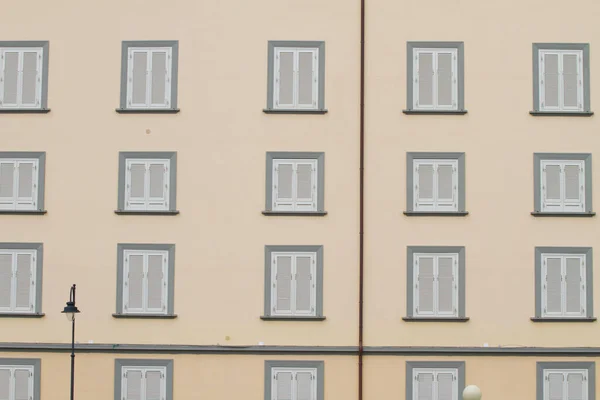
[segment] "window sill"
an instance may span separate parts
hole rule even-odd
[[[403,317],[402,320],[408,322],[466,322],[470,320],[470,318],[468,317],[450,317],[446,318],[442,317]]]
[[[402,113],[409,115],[417,115],[421,114],[428,115],[463,115],[467,114],[468,110],[420,110],[406,109],[401,111],[404,112]]]
[[[545,317],[530,317],[531,321],[536,322],[594,322],[598,319],[594,317],[579,317],[571,318],[559,317],[555,318]]]
[[[48,113],[52,110],[48,109],[0,109],[0,114],[18,114],[22,113],[37,114],[43,114]]]
[[[173,319],[177,318],[177,314],[119,314],[115,313],[111,315],[115,318],[124,318],[145,319]]]
[[[448,212],[428,212],[408,211],[404,211],[403,214],[407,216],[466,216],[470,213],[466,211]]]
[[[45,314],[43,313],[0,313],[0,318],[41,318],[45,316]]]
[[[114,210],[115,214],[122,215],[177,215],[181,212],[177,210],[153,211],[140,211],[118,210]]]
[[[180,109],[128,109],[119,108],[115,109],[116,112],[122,114],[175,114],[180,112]]]
[[[530,213],[532,216],[541,217],[592,217],[596,215],[596,213],[594,212],[575,212],[577,213],[571,212],[566,212],[562,213],[558,212],[543,212],[535,211]]]
[[[271,211],[262,211],[262,214],[266,216],[324,216],[328,213],[324,211],[320,212],[293,212]]]
[[[566,116],[585,117],[589,117],[593,115],[594,113],[590,111],[584,112],[555,112],[533,111],[529,111],[530,115],[535,116]]]
[[[326,109],[311,110],[281,109],[263,109],[263,112],[267,114],[325,114],[329,111]]]
[[[326,317],[324,316],[261,316],[260,318],[261,320],[270,321],[322,321],[326,319]]]
[[[47,210],[0,210],[0,214],[7,215],[13,214],[14,215],[43,215],[47,213]]]

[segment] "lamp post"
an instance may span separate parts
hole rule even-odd
[[[70,395],[70,399],[74,400],[74,372],[75,350],[74,343],[75,345],[75,318],[76,314],[80,312],[77,308],[75,304],[75,298],[76,286],[77,285],[73,284],[70,290],[70,300],[66,304],[62,313],[64,313],[68,320],[72,322],[72,332],[71,355],[71,374]]]
[[[482,396],[482,392],[481,392],[480,388],[475,385],[468,385],[463,391],[463,395],[462,393],[463,400],[480,400]]]

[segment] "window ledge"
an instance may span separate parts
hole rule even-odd
[[[115,313],[111,315],[115,318],[122,318],[153,319],[173,319],[177,318],[177,314],[121,314]]]
[[[9,114],[22,113],[39,114],[43,114],[48,113],[52,110],[48,109],[0,109],[0,114]]]
[[[402,320],[408,322],[466,322],[470,320],[470,318],[468,317],[450,317],[446,318],[442,317],[403,317]]]
[[[408,211],[404,211],[403,214],[407,216],[466,216],[470,213],[468,211],[446,212],[428,212]]]
[[[582,112],[555,112],[533,111],[529,111],[530,115],[535,116],[566,116],[585,117],[589,117],[593,115],[594,113],[590,111]]]
[[[152,113],[159,114],[175,114],[180,112],[180,109],[128,109],[118,108],[115,110],[117,113],[124,114],[154,114]]]
[[[181,212],[177,210],[152,211],[142,211],[120,210],[114,210],[115,214],[122,215],[177,215]]]
[[[263,109],[263,112],[267,114],[325,114],[329,111],[326,109],[309,110],[291,109]]]
[[[406,109],[401,111],[404,112],[402,113],[409,115],[427,114],[430,115],[462,115],[467,114],[468,110],[420,110]]]
[[[0,318],[41,318],[45,316],[45,314],[43,313],[0,313]]]
[[[15,215],[42,215],[47,213],[47,210],[0,210],[0,214],[8,215],[12,214]]]
[[[535,211],[530,213],[532,216],[541,217],[592,217],[596,215],[596,213],[594,212],[563,212],[565,213],[557,212],[543,212]]]
[[[272,321],[277,321],[275,320],[284,321],[322,321],[326,319],[326,317],[324,316],[261,316],[260,318],[261,320]]]
[[[594,322],[598,319],[594,317],[577,317],[571,318],[559,317],[555,318],[549,317],[530,317],[531,321],[536,322]]]
[[[328,213],[324,211],[320,212],[294,212],[272,211],[262,211],[262,214],[266,216],[324,216]]]

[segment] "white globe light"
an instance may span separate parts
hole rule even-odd
[[[470,385],[466,387],[465,388],[463,392],[463,400],[480,400],[482,396],[482,392],[481,392],[480,388],[475,385]]]

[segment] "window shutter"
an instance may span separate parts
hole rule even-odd
[[[433,395],[434,375],[430,372],[421,372],[416,375],[416,379],[417,383],[416,388],[416,400],[434,400]]]
[[[565,284],[566,292],[565,296],[566,300],[566,307],[565,312],[568,314],[576,314],[580,315],[583,314],[585,303],[581,303],[585,300],[584,281],[585,277],[583,275],[583,260],[578,257],[565,257]]]
[[[542,211],[561,211],[561,165],[558,163],[543,163],[542,164],[543,173],[542,190]]]
[[[127,209],[142,210],[146,208],[146,193],[145,186],[146,164],[143,162],[131,162],[129,164],[128,171],[129,181],[127,185],[128,200],[126,205]]]
[[[37,97],[38,77],[38,62],[42,55],[35,51],[23,51],[22,72],[22,91],[21,106],[34,107],[39,104]]]
[[[18,181],[17,204],[17,208],[35,208],[35,200],[34,196],[36,183],[36,166],[34,162],[26,161],[19,161],[17,164]]]
[[[557,109],[559,106],[559,53],[550,53],[544,52],[541,57],[542,59],[540,64],[543,70],[542,77],[542,85],[544,94],[541,98],[542,102],[541,107],[543,109]]]
[[[125,277],[125,281],[128,291],[128,297],[125,306],[125,311],[138,311],[143,309],[143,297],[144,275],[144,268],[143,255],[139,254],[126,255],[126,259],[128,275]]]
[[[274,165],[274,188],[273,188],[275,196],[274,206],[277,210],[286,211],[293,211],[293,176],[294,172],[292,163],[276,162]]]
[[[15,195],[14,190],[14,182],[16,163],[11,161],[12,162],[0,162],[0,209],[5,209],[10,206],[14,206],[14,199]]]
[[[15,309],[30,310],[32,309],[31,296],[32,284],[31,286],[32,272],[32,258],[31,254],[17,254],[16,257],[17,261],[16,265],[15,296]]]
[[[316,78],[315,70],[316,64],[316,52],[312,50],[308,51],[300,50],[298,53],[298,105],[302,108],[316,108],[316,92],[315,88]]]
[[[0,368],[0,400],[10,400],[10,382],[11,370],[7,368]]]
[[[297,389],[297,393],[296,400],[317,400],[313,398],[313,387],[314,377],[311,372],[296,372]]]
[[[275,375],[275,393],[274,400],[292,400],[292,381],[293,377],[291,372],[277,372]]]
[[[437,182],[437,189],[436,210],[441,211],[453,211],[458,209],[457,200],[457,189],[458,181],[457,164],[454,160],[449,162],[438,162],[436,166]]]
[[[576,162],[572,163],[566,162],[563,167],[564,173],[564,211],[569,212],[578,212],[585,211],[584,206],[584,197],[585,197],[583,162]]]
[[[312,289],[311,274],[313,258],[309,256],[296,256],[295,290],[296,294],[295,309],[297,314],[312,314],[314,311],[314,306],[312,303]]]
[[[560,314],[562,311],[562,294],[561,296],[562,288],[562,277],[561,258],[555,257],[556,258],[548,257],[544,260],[546,267],[545,287],[546,297],[545,314]]]
[[[453,257],[440,256],[438,259],[438,271],[437,275],[438,291],[438,313],[446,315],[455,313],[456,304],[454,304],[455,292],[455,281],[454,271],[455,267],[454,265],[455,261]]]
[[[583,108],[579,101],[579,88],[581,87],[578,83],[581,78],[579,75],[579,61],[578,63],[579,55],[577,54],[562,54],[562,65],[563,93],[563,107],[566,109],[573,109],[578,110]]]
[[[430,52],[418,52],[416,56],[417,66],[416,70],[415,85],[417,94],[414,100],[415,104],[415,108],[430,108],[434,106],[434,53]]]
[[[563,393],[564,373],[547,373],[547,377],[548,391],[547,389],[548,396],[547,400],[565,400],[563,397]]]
[[[168,209],[168,187],[167,166],[164,162],[156,163],[150,162],[148,167],[149,181],[149,188],[148,209],[152,210],[161,209]]]
[[[585,400],[586,385],[584,373],[576,372],[574,373],[567,373],[567,400]]]
[[[142,370],[128,370],[125,374],[125,400],[142,400]]]
[[[161,400],[163,376],[163,374],[161,371],[147,371],[145,379],[146,381],[146,395],[144,400]]]
[[[148,51],[130,51],[130,62],[132,63],[131,74],[129,79],[131,86],[131,98],[129,102],[130,106],[148,106],[147,95],[147,88],[148,84],[147,80],[148,74]]]
[[[0,309],[9,310],[11,306],[11,299],[12,277],[13,273],[12,260],[13,258],[12,254],[0,254]]]
[[[316,185],[315,178],[316,163],[305,163],[299,162],[295,165],[296,185],[296,211],[309,211],[316,210]]]
[[[439,52],[437,56],[437,106],[444,108],[449,108],[454,106],[453,83],[453,53],[445,52]]]
[[[163,271],[166,258],[163,259],[163,255],[159,254],[148,254],[147,281],[147,309],[158,310],[160,312],[165,311],[164,292],[165,277]]]
[[[292,307],[291,301],[292,297],[292,256],[288,255],[280,255],[274,257],[276,275],[275,279],[276,283],[275,313],[292,313]]]
[[[439,372],[436,377],[437,383],[437,400],[454,400],[454,387],[455,375],[450,372]]]
[[[294,52],[288,51],[280,51],[277,56],[278,76],[276,83],[278,90],[277,96],[275,100],[276,104],[275,103],[276,108],[290,108],[294,107]]]
[[[30,375],[30,371],[26,369],[14,369],[15,383],[15,400],[30,400],[32,395],[31,390],[30,379],[32,378]]]
[[[5,51],[3,55],[4,57],[4,79],[2,104],[0,106],[5,107],[14,107],[18,105],[18,86],[19,64],[19,52],[11,51]]]
[[[167,91],[167,85],[168,71],[167,64],[169,61],[167,50],[151,51],[151,105],[168,106]]]
[[[430,315],[434,313],[434,258],[422,256],[416,258],[417,290],[418,295],[416,305],[416,314],[421,315]]]
[[[434,166],[433,162],[429,163],[425,162],[420,162],[415,164],[415,180],[416,186],[414,191],[416,199],[415,200],[415,209],[419,211],[430,211],[434,209]]]

